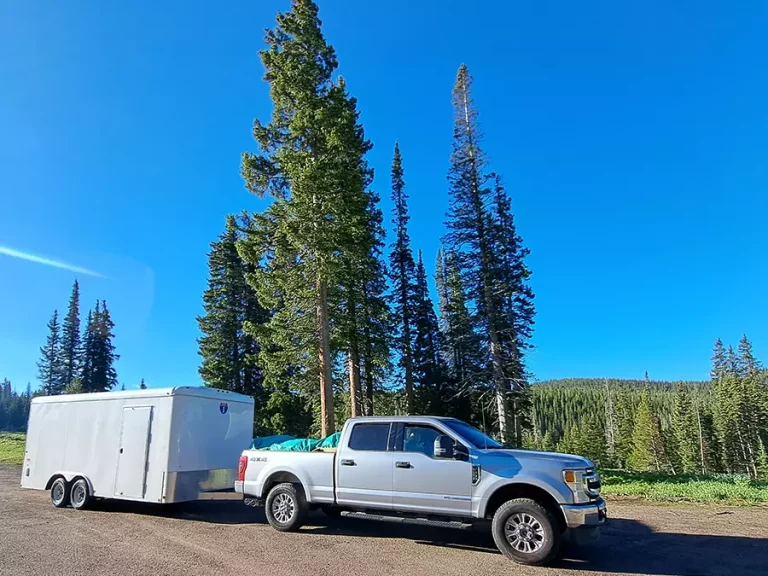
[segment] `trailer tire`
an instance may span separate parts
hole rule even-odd
[[[69,505],[70,491],[65,478],[60,477],[55,479],[51,485],[50,492],[51,501],[54,507],[63,508]]]
[[[278,531],[289,532],[298,530],[303,524],[308,513],[309,507],[302,489],[290,483],[281,483],[271,489],[266,499],[265,512],[269,524]]]
[[[79,477],[72,485],[70,492],[70,502],[73,508],[80,510],[88,508],[91,502],[91,497],[88,482],[84,479]]]
[[[556,521],[545,507],[533,500],[524,498],[510,500],[499,507],[494,515],[492,523],[492,535],[497,546],[504,556],[518,563],[528,565],[542,565],[552,561],[557,555],[561,540],[561,534]]]

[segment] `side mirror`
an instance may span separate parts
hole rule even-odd
[[[454,442],[452,438],[446,435],[441,435],[434,439],[434,457],[441,459],[454,459]]]

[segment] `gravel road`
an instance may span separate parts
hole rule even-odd
[[[409,526],[350,519],[330,520],[318,512],[299,533],[281,534],[267,526],[262,510],[253,510],[236,501],[208,502],[166,507],[112,501],[100,503],[96,510],[53,509],[45,492],[19,489],[20,468],[0,465],[0,575],[107,575],[111,576],[176,575],[352,576],[431,575],[449,576],[646,574],[659,575],[685,574],[768,575],[768,508],[719,508],[688,505],[661,506],[643,503],[609,502],[610,520],[599,546],[592,549],[566,548],[564,558],[551,568],[528,568],[506,561],[495,549],[489,534]]]

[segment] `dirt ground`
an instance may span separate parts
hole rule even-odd
[[[313,513],[307,526],[296,534],[281,534],[268,527],[262,511],[248,508],[238,501],[206,502],[166,507],[112,501],[99,503],[96,510],[53,509],[45,492],[25,490],[19,488],[20,468],[0,464],[0,575],[99,575],[120,576],[153,574],[306,576],[341,575],[347,576],[430,575],[564,575],[631,574],[674,575],[683,574],[768,575],[768,508],[721,508],[687,505],[658,505],[636,502],[609,502],[609,520],[598,546],[588,549],[565,547],[563,558],[550,568],[525,568],[506,560],[496,551],[489,533],[436,529],[352,519],[329,520],[321,513]]]

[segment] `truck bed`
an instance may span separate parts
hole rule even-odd
[[[248,478],[255,478],[246,493],[259,498],[266,498],[264,489],[265,484],[276,472],[293,474],[306,480],[302,483],[307,499],[311,503],[334,503],[334,466],[336,453],[332,451],[297,452],[258,450],[248,450],[242,453],[248,457]]]

